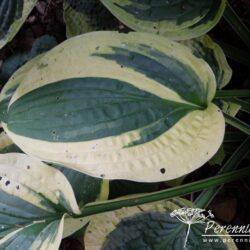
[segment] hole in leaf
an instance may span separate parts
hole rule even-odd
[[[163,175],[166,171],[166,169],[165,168],[161,168],[160,171]]]

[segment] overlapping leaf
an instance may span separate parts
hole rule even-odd
[[[1,225],[0,234],[3,238],[0,242],[1,249],[16,249],[21,247],[20,239],[27,238],[22,244],[22,247],[26,249],[44,249],[41,247],[52,247],[49,249],[58,249],[61,240],[63,231],[64,213],[70,213],[79,214],[80,211],[76,202],[72,188],[63,174],[59,171],[23,154],[14,153],[0,155],[0,195],[1,199],[0,206],[0,223]]]
[[[142,1],[134,0],[100,0],[111,12],[115,16],[122,22],[134,30],[160,34],[175,40],[184,40],[200,36],[206,33],[218,23],[225,9],[226,1],[224,0],[216,0],[210,1],[204,0],[200,1],[192,0],[187,1],[185,0],[140,0]]]
[[[107,199],[107,183],[103,189],[102,180],[97,180],[93,182],[93,178],[85,176],[72,170],[63,171],[62,167],[58,170],[24,154],[11,153],[0,155],[0,237],[4,237],[0,242],[0,248],[8,250],[23,248],[36,250],[41,249],[58,249],[61,239],[73,233],[81,228],[89,221],[89,217],[81,218],[75,218],[70,216],[80,214],[80,210],[76,201],[83,205],[87,202],[94,201],[99,198],[103,199]],[[88,187],[91,180],[93,183],[90,190]],[[25,240],[20,247],[20,240],[24,238]],[[70,182],[77,185],[72,189]]]
[[[220,89],[224,87],[228,84],[231,79],[232,75],[232,70],[228,64],[226,57],[223,51],[220,46],[216,43],[207,35],[197,38],[189,40],[181,41],[181,44],[183,44],[190,48],[194,54],[196,56],[206,61],[212,69],[216,78],[217,88]]]

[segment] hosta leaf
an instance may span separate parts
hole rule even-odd
[[[215,236],[215,242],[204,241],[205,237],[201,236],[203,235],[209,221],[208,219],[201,220],[202,223],[195,223],[195,216],[192,216],[192,224],[189,232],[187,235],[188,221],[181,222],[177,217],[172,215],[172,212],[183,207],[193,209],[193,204],[188,201],[180,199],[175,199],[166,201],[122,209],[93,216],[84,236],[85,250],[114,249],[139,249],[155,249],[174,250],[189,249],[187,250],[200,249],[231,249],[229,250],[237,249],[233,242],[224,244],[222,241],[223,236]],[[213,228],[217,225],[218,224],[214,223],[213,227],[206,232],[214,234]],[[228,242],[228,236],[223,232],[226,236],[226,242]],[[186,238],[187,240],[185,245]]]
[[[12,40],[12,39],[21,27],[24,22],[35,5],[37,1],[35,0],[1,0],[0,5],[0,49],[7,43]]]
[[[62,167],[56,166],[66,177],[70,183],[74,191],[75,196],[81,210],[82,210],[87,203],[95,201],[103,201],[108,199],[109,195],[109,181],[95,178],[76,171],[68,168]],[[88,223],[90,219],[90,217],[73,218],[69,216],[66,216],[64,221],[63,238],[67,237],[78,231]]]
[[[100,2],[99,0],[90,0],[92,1],[86,0],[64,0],[64,18],[66,25],[66,29],[67,37],[70,37],[86,33],[91,31],[100,30],[109,30],[113,29],[118,26],[118,22],[116,20],[109,12]]]
[[[34,66],[35,62],[39,61],[43,54],[37,56],[36,57],[29,61],[23,66],[15,72],[9,80],[4,86],[1,92],[0,97],[0,114],[1,120],[5,120],[5,118],[7,111],[10,99],[11,99],[13,94],[20,84],[22,80],[26,75],[29,70]]]
[[[3,127],[15,143],[26,153],[39,157],[43,160],[63,165],[94,176],[110,179],[125,179],[148,182],[173,179],[186,174],[201,166],[215,154],[223,140],[224,130],[224,120],[220,111],[214,104],[210,103],[214,96],[216,88],[216,83],[214,75],[208,64],[194,56],[188,48],[165,38],[144,33],[121,34],[114,32],[94,32],[71,39],[56,47],[42,57],[27,73],[14,93],[8,105],[7,115],[4,119]],[[60,63],[67,58],[67,65]]]
[[[57,165],[57,167],[66,177],[70,183],[74,191],[75,196],[78,203],[80,207],[82,207],[86,204],[97,200],[107,200],[109,195],[109,181],[100,179],[99,178],[95,178],[71,169],[63,167],[58,167]]]
[[[0,233],[0,237],[6,235],[10,231],[16,230],[21,227],[28,227],[32,224],[42,223],[37,227],[42,230],[49,225],[53,219],[53,224],[59,215],[60,218],[62,212],[59,208],[52,212],[43,211],[43,209],[38,209],[32,205],[32,200],[27,200],[23,201],[24,197],[22,199],[22,193],[19,198],[12,195],[7,195],[1,191],[0,196],[2,201],[3,199],[8,206],[0,207],[0,224],[3,230]],[[61,167],[59,168],[60,172],[51,167],[48,167],[57,172],[61,175],[61,171],[66,176],[74,191],[77,200],[80,206],[84,206],[87,202],[91,202],[97,200],[106,200],[108,197],[108,182],[104,180],[94,178],[72,170]],[[66,237],[77,231],[89,222],[89,217],[79,218],[75,219],[67,215],[64,220],[63,233],[62,237]],[[33,225],[31,230],[34,230],[34,236],[37,242],[38,233],[35,228],[38,226]],[[1,212],[8,211],[8,217],[5,215],[1,214]],[[42,169],[45,175],[51,173],[47,173],[46,169]],[[15,187],[21,190],[20,183]],[[26,231],[19,233],[22,235],[26,235]],[[12,143],[8,138],[3,138],[5,139]],[[41,203],[47,203],[46,199]],[[40,218],[38,221],[33,218]],[[51,178],[55,179],[55,174]],[[56,208],[52,206],[53,211]],[[68,212],[66,208],[64,212]],[[10,157],[16,154],[11,154]],[[23,207],[26,210],[22,211]],[[56,193],[58,190],[52,192]],[[22,155],[24,157],[28,157],[23,155]],[[38,194],[33,194],[39,196]],[[49,223],[44,223],[48,221]]]
[[[49,212],[54,212],[58,210],[67,211],[71,213],[79,214],[80,212],[71,186],[64,175],[59,171],[54,168],[50,167],[36,159],[19,153],[0,154],[0,173],[1,179],[0,183],[1,187],[1,191],[17,197],[38,207],[39,208]],[[54,207],[51,205],[54,204]]]
[[[141,31],[159,34],[166,36],[175,40],[184,40],[200,36],[206,33],[218,23],[225,9],[226,1],[224,0],[215,0],[209,1],[205,0],[199,1],[191,0],[187,1],[183,0],[150,0],[152,1],[144,0],[140,1],[136,0],[100,0],[118,19],[129,27],[137,31]]]
[[[94,178],[70,169],[61,167],[57,167],[66,177],[72,186],[76,199],[80,207],[83,207],[86,203],[96,201],[107,200],[109,193],[109,185],[108,181]],[[15,215],[10,213],[8,218],[0,216],[0,222],[5,222],[0,224],[0,228],[2,224],[4,230],[0,233],[0,237],[6,235],[10,231],[15,230],[24,225],[18,225],[25,223],[25,225],[30,226],[29,222],[30,223],[34,223],[33,218],[41,217],[41,221],[42,225],[39,225],[39,228],[47,227],[49,223],[42,222],[53,219],[53,223],[58,216],[58,212],[55,214],[41,212],[35,215],[36,211],[42,212],[40,210],[32,210],[32,213],[28,217],[24,219],[23,215],[18,214],[19,210],[13,210],[14,207],[21,207],[24,206],[27,210],[27,206],[33,208],[30,204],[26,204],[19,199],[12,196],[6,198],[6,195],[0,193],[0,197],[4,200],[8,200],[8,204],[14,206],[3,209],[6,211],[13,211],[16,213]],[[74,233],[80,229],[88,223],[90,218],[89,217],[77,218],[73,218],[67,215],[64,220],[63,225],[63,235],[59,236],[64,238]],[[3,132],[0,136],[0,153],[8,152],[12,151],[16,153],[18,149],[13,143],[7,135]],[[14,226],[10,226],[9,220],[11,217],[12,221],[11,221]],[[35,230],[36,226],[32,227],[32,230]],[[36,238],[37,236],[35,232],[34,237]],[[16,217],[16,214],[20,216]],[[14,223],[13,220],[12,215],[14,218]],[[6,223],[8,220],[8,226]],[[5,144],[10,144],[8,146]],[[28,215],[28,213],[24,215]]]
[[[109,181],[96,178],[92,177],[71,169],[57,166],[57,167],[66,177],[70,183],[74,191],[75,196],[81,211],[87,203],[95,201],[100,201],[107,200],[109,196]],[[88,217],[77,218],[73,218],[66,215],[64,224],[63,237],[64,238],[74,233],[79,230],[89,222],[90,218]]]
[[[72,188],[64,175],[60,171],[26,155],[17,153],[0,154],[0,237],[4,237],[0,241],[0,249],[4,249],[9,250],[22,248],[23,249],[58,249],[62,236],[78,230],[80,221],[82,226],[88,222],[88,218],[81,219],[77,224],[78,219],[70,218],[68,214],[64,220],[64,213],[75,214],[80,213]],[[72,228],[73,223],[77,228]]]
[[[193,51],[194,55],[205,60],[210,66],[212,69],[216,78],[217,86],[218,90],[224,87],[228,84],[231,79],[232,75],[232,70],[228,64],[224,53],[220,46],[212,40],[209,36],[205,35],[198,38],[193,39],[189,40],[181,41],[181,43],[189,47]]]
[[[9,234],[4,238],[0,240],[0,245],[1,249],[10,250],[17,249],[38,250],[42,250],[49,249],[54,250],[59,249],[60,244],[62,237],[64,217],[57,220],[45,222],[35,223],[27,226],[23,228]]]

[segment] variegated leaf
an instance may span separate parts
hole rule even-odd
[[[69,215],[64,219],[64,214],[76,214],[80,213],[72,188],[64,175],[57,169],[48,166],[36,159],[23,154],[14,153],[0,155],[0,237],[4,237],[0,241],[0,249],[12,250],[13,249],[30,249],[28,250],[49,249],[54,250],[58,249],[60,242],[64,234],[74,231],[72,227],[74,220],[78,221],[78,219],[69,218]],[[88,222],[88,217],[81,221],[82,226]],[[69,220],[72,221],[71,225],[64,226]],[[78,229],[79,225],[75,223],[76,226],[75,231]]]
[[[71,186],[64,175],[58,170],[52,167],[50,167],[36,159],[23,154],[16,153],[0,154],[0,174],[1,178],[0,182],[1,188],[1,192],[5,192],[5,193],[16,197],[34,205],[35,206],[48,212],[67,211],[70,213],[79,214],[80,212]]]
[[[75,195],[78,204],[80,208],[80,209],[85,205],[90,202],[97,201],[103,201],[108,199],[109,195],[109,181],[107,180],[103,180],[99,178],[94,178],[85,174],[82,173],[69,168],[56,166],[57,170],[58,169],[64,174],[71,185]]]
[[[29,250],[58,250],[61,242],[63,231],[64,216],[59,219],[39,221],[33,222],[32,224],[22,227],[15,231],[10,233],[0,240],[0,248],[6,250],[22,249]]]
[[[0,237],[7,237],[0,243],[0,247],[6,244],[15,245],[20,237],[31,237],[23,244],[33,244],[38,247],[28,249],[45,249],[47,245],[51,244],[52,249],[57,249],[52,242],[55,236],[60,238],[56,240],[55,244],[59,244],[62,237],[67,237],[81,228],[88,223],[89,217],[79,218],[74,218],[68,215],[60,222],[61,218],[64,213],[73,214],[80,213],[69,183],[71,183],[77,200],[82,207],[88,202],[96,201],[108,199],[109,186],[109,182],[93,178],[72,170],[59,167],[60,171],[46,165],[23,154],[6,154],[0,156],[0,182],[1,186],[0,193]],[[40,246],[41,243],[39,239],[40,235],[48,234],[47,243]],[[56,228],[61,222],[62,226],[63,234],[54,235]],[[13,232],[10,237],[8,241],[8,234]],[[12,176],[9,172],[17,173]]]
[[[152,1],[144,0],[100,0],[111,12],[115,16],[122,22],[129,27],[137,31],[149,32],[162,35],[175,40],[182,40],[189,39],[200,36],[206,33],[216,25],[220,19],[225,9],[226,1],[224,0],[214,0],[210,1],[204,0],[196,1],[198,0],[150,0]]]
[[[228,64],[226,57],[223,51],[220,46],[216,43],[207,35],[193,39],[189,40],[181,41],[181,43],[187,46],[191,49],[195,56],[196,56],[205,60],[209,65],[212,69],[216,78],[217,86],[218,90],[224,87],[228,84],[231,79],[232,75],[232,70]]]
[[[216,83],[213,72],[206,62],[194,56],[188,48],[165,38],[145,33],[137,33],[121,34],[114,32],[95,32],[70,39],[52,50],[35,63],[21,80],[8,105],[6,118],[3,116],[3,127],[15,143],[25,152],[49,162],[60,164],[97,177],[112,179],[126,179],[138,181],[152,182],[173,179],[184,175],[198,168],[214,155],[222,142],[224,134],[224,119],[219,109],[211,101],[215,95]],[[62,64],[62,60],[67,60],[67,64]]]

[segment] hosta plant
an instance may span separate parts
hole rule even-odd
[[[249,39],[247,30],[224,0],[209,1],[155,0],[99,0],[64,0],[64,15],[67,37],[72,37],[44,54],[50,47],[32,55],[30,60],[17,70],[9,79],[0,93],[0,118],[3,131],[0,135],[0,249],[12,250],[17,249],[37,250],[41,249],[58,250],[62,239],[73,234],[83,240],[86,250],[113,249],[230,249],[237,249],[234,243],[225,243],[224,239],[232,239],[222,230],[214,242],[204,241],[202,237],[207,222],[217,219],[204,215],[205,209],[219,190],[219,186],[250,175],[249,168],[235,170],[244,157],[248,156],[250,141],[250,127],[234,116],[241,110],[249,112],[249,101],[237,98],[250,96],[249,90],[240,91],[220,90],[231,81],[232,72],[221,47],[206,33],[217,24],[223,14],[229,22],[237,23],[237,31],[246,43]],[[3,0],[0,4],[0,48],[13,38],[36,2],[32,0],[14,1]],[[217,176],[181,185],[185,176],[210,161],[210,165],[221,164],[227,154],[231,155],[221,168]],[[225,121],[242,131],[225,133]],[[179,197],[202,191],[193,202]],[[117,33],[117,27],[121,30],[137,32]],[[237,60],[246,64],[238,54]],[[175,187],[160,190],[167,185]],[[235,145],[228,151],[231,141]],[[3,68],[9,68],[7,62]],[[109,185],[112,192],[109,197]]]

